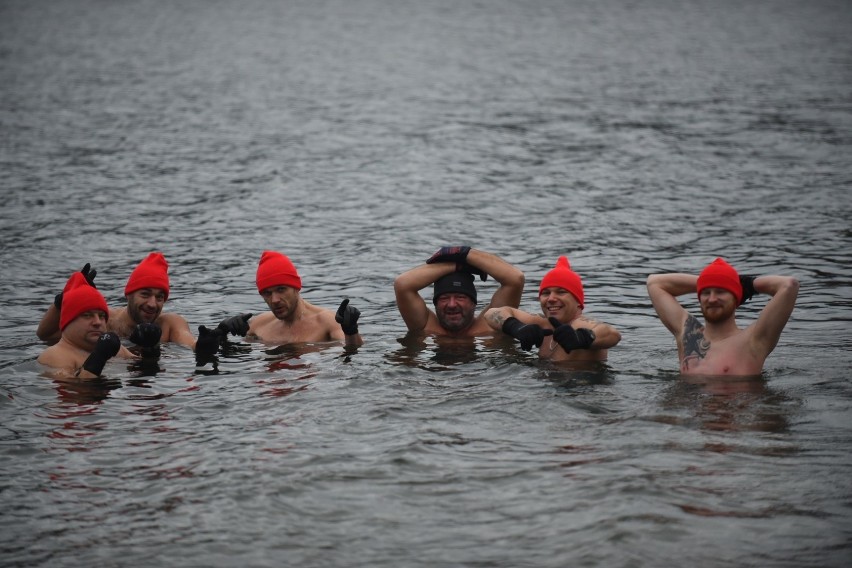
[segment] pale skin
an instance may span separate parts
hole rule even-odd
[[[545,337],[539,351],[539,358],[554,361],[583,362],[592,361],[605,361],[608,356],[608,349],[618,344],[622,335],[611,325],[591,319],[583,315],[583,309],[575,297],[567,290],[555,286],[542,289],[539,298],[543,315],[532,314],[515,308],[507,307],[490,309],[485,314],[486,321],[493,330],[501,330],[506,320],[513,316],[522,323],[536,325],[547,330],[554,330],[548,318],[554,317],[562,324],[569,324],[575,329],[591,329],[595,334],[595,339],[588,349],[577,349],[567,352],[551,337]]]
[[[83,313],[69,323],[62,332],[58,342],[44,350],[37,360],[41,364],[51,368],[51,377],[62,379],[92,379],[98,377],[81,367],[85,362],[94,349],[100,335],[107,331],[107,318],[105,313],[99,310],[91,310]],[[136,357],[123,346],[116,356],[127,359],[131,359]]]
[[[142,288],[126,296],[127,303],[126,307],[110,308],[109,320],[106,331],[111,331],[123,338],[128,338],[139,323],[154,323],[162,329],[161,343],[174,342],[194,350],[196,339],[190,330],[187,320],[178,314],[162,312],[166,299],[165,290],[156,288]],[[60,311],[52,303],[38,325],[37,336],[44,341],[54,340],[59,337],[59,323]]]
[[[485,320],[485,314],[490,308],[519,305],[525,281],[523,272],[494,255],[472,248],[465,259],[468,264],[483,271],[500,284],[489,302],[478,315],[474,315],[476,305],[471,298],[464,294],[450,293],[440,295],[433,311],[429,308],[419,292],[440,278],[455,271],[457,266],[453,263],[437,263],[420,265],[398,276],[393,283],[398,308],[409,332],[428,335],[455,337],[472,337],[493,335],[493,330]]]
[[[775,275],[759,276],[753,281],[756,292],[772,296],[754,323],[743,329],[739,328],[735,319],[737,300],[733,292],[720,288],[705,288],[698,298],[706,323],[702,326],[698,319],[688,313],[677,300],[678,296],[696,293],[698,276],[676,273],[650,275],[647,280],[648,294],[661,321],[676,339],[681,373],[685,375],[721,375],[752,376],[761,374],[766,359],[775,347],[795,305],[800,284],[795,278]]]
[[[287,286],[275,286],[262,290],[261,294],[271,311],[250,318],[247,339],[260,341],[264,343],[279,345],[299,343],[313,343],[341,341],[348,346],[359,346],[364,343],[360,334],[346,335],[335,318],[335,312],[314,305],[303,299],[297,289]]]

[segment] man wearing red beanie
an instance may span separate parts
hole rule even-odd
[[[301,297],[302,281],[294,265],[288,257],[278,252],[268,250],[263,252],[256,273],[257,288],[270,310],[250,319],[247,337],[270,344],[316,343],[342,340],[347,346],[359,346],[364,343],[357,326],[360,313],[354,306],[349,305],[349,299],[344,299],[336,312],[313,305]]]
[[[524,276],[521,271],[495,255],[465,246],[445,246],[438,250],[423,264],[401,274],[394,280],[394,290],[398,309],[410,333],[416,334],[453,337],[472,337],[492,335],[493,331],[484,320],[484,312],[491,307],[518,306],[524,288]],[[479,275],[483,281],[489,276],[501,284],[484,308],[476,315],[477,295],[473,275]],[[434,312],[428,308],[419,291],[434,284],[433,300]]]
[[[57,343],[47,348],[38,358],[38,362],[55,370],[51,374],[57,378],[97,378],[108,360],[121,352],[122,357],[131,358],[132,354],[127,350],[122,348],[120,340],[116,334],[107,331],[109,311],[105,300],[98,290],[91,286],[82,272],[76,272],[69,279],[63,291],[63,301],[60,319],[61,336]]]
[[[585,299],[581,277],[571,269],[567,256],[560,256],[554,268],[544,275],[539,287],[538,297],[543,316],[508,307],[491,309],[486,312],[485,318],[491,329],[498,330],[519,340],[522,349],[529,350],[539,346],[539,358],[555,361],[606,361],[609,349],[620,343],[621,335],[613,326],[589,318],[584,315]]]
[[[795,278],[784,276],[741,276],[730,264],[718,257],[697,275],[675,273],[650,275],[647,280],[647,290],[658,316],[676,339],[681,373],[685,375],[727,375],[748,376],[761,374],[766,359],[776,346],[782,332],[795,306],[799,285]],[[746,328],[740,330],[735,319],[735,312],[738,307],[759,293],[768,294],[771,298],[756,320]],[[696,293],[705,324],[688,313],[677,300],[677,296]]]
[[[142,355],[157,355],[159,343],[173,342],[195,350],[199,364],[205,364],[217,352],[220,341],[227,332],[244,335],[248,329],[247,321],[251,314],[227,318],[220,323],[219,327],[209,330],[202,325],[199,329],[200,338],[196,340],[185,317],[175,313],[162,313],[170,292],[170,283],[168,275],[168,264],[161,252],[152,252],[135,267],[128,278],[124,291],[127,306],[110,309],[108,329],[136,344],[141,350]],[[59,332],[59,313],[64,302],[63,293],[59,293],[41,321],[37,333],[39,338],[45,340],[55,339]],[[90,265],[86,264],[81,273],[92,287],[97,271],[90,270]]]

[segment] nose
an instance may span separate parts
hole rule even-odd
[[[101,314],[94,314],[93,318],[93,323],[100,325],[105,324],[107,320],[106,316]]]

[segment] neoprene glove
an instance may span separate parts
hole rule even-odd
[[[219,348],[220,344],[220,340],[223,335],[222,331],[218,329],[210,329],[203,325],[198,327],[199,333],[195,348],[196,362],[197,366],[204,366],[213,359]]]
[[[552,335],[553,331],[549,329],[545,329],[535,324],[524,324],[514,317],[510,317],[504,323],[501,328],[504,333],[511,336],[520,341],[521,349],[528,351],[534,346],[539,348],[542,344],[545,336]]]
[[[357,322],[361,312],[353,306],[348,305],[350,300],[346,297],[341,303],[335,315],[335,319],[340,325],[345,335],[357,335],[359,332]]]
[[[482,281],[486,281],[488,276],[486,272],[466,262],[458,264],[456,270],[460,272],[464,272],[475,276],[479,276]]]
[[[94,281],[95,277],[98,271],[90,268],[90,263],[86,263],[80,271],[91,286],[96,288]],[[61,292],[55,296],[54,300],[54,304],[57,309],[61,311],[61,308],[63,293]]]
[[[104,366],[108,360],[116,355],[121,347],[121,340],[117,334],[110,332],[106,332],[100,336],[92,352],[81,367],[94,375],[100,376]]]
[[[742,300],[739,305],[741,305],[751,300],[754,295],[759,293],[754,289],[754,284],[755,276],[745,275],[739,275],[739,280],[743,290]]]
[[[225,334],[229,333],[233,335],[245,336],[249,329],[249,325],[248,320],[252,317],[253,313],[247,313],[223,319],[216,328]]]
[[[162,333],[161,327],[154,323],[149,323],[145,322],[137,325],[130,336],[129,340],[144,349],[149,349],[155,347],[160,340]]]
[[[584,328],[575,329],[570,325],[561,323],[554,317],[550,317],[549,321],[554,328],[553,333],[553,337],[562,348],[567,352],[576,349],[588,349],[595,340],[595,335],[592,330]]]
[[[450,262],[458,264],[466,261],[467,256],[471,249],[469,246],[445,246],[440,249],[431,256],[426,262],[428,264],[443,262]]]

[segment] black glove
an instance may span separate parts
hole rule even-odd
[[[588,349],[595,340],[595,335],[592,330],[584,328],[574,329],[570,324],[562,324],[554,317],[550,317],[549,321],[554,328],[553,336],[556,341],[567,353],[575,349]]]
[[[99,377],[107,361],[118,353],[121,347],[121,340],[117,334],[110,332],[106,332],[101,335],[95,345],[94,349],[82,366],[83,369]]]
[[[756,277],[747,275],[739,275],[739,280],[742,287],[743,292],[742,299],[739,305],[741,305],[752,299],[753,295],[758,294],[754,287],[754,281]]]
[[[249,325],[248,321],[252,316],[251,312],[227,318],[221,321],[217,327],[217,329],[223,332],[223,337],[229,333],[233,335],[245,336],[249,329]]]
[[[91,286],[96,288],[94,280],[98,270],[90,269],[90,263],[86,263],[84,267],[80,271]],[[62,297],[63,293],[61,292],[55,296],[54,300],[54,304],[57,309],[61,311]]]
[[[520,341],[522,349],[527,351],[531,350],[533,346],[540,347],[543,341],[545,336],[552,335],[553,331],[549,329],[545,329],[535,324],[524,324],[514,317],[509,317],[502,326],[502,331]]]
[[[483,270],[473,266],[466,262],[462,262],[464,263],[457,264],[457,271],[467,273],[475,276],[479,276],[482,281],[486,281],[488,276],[486,272]]]
[[[149,349],[155,347],[160,340],[162,333],[161,327],[153,323],[139,323],[134,329],[128,340],[145,349]]]
[[[465,263],[467,256],[471,249],[469,246],[445,246],[440,249],[431,256],[426,262],[428,264],[443,262],[450,262],[458,264]]]
[[[196,362],[197,366],[203,366],[212,361],[219,348],[221,339],[224,335],[222,331],[218,329],[210,329],[203,325],[198,327],[199,333],[195,348]]]
[[[349,299],[347,298],[341,302],[334,319],[340,324],[345,335],[357,335],[359,332],[357,322],[361,312],[353,306],[349,306]]]

